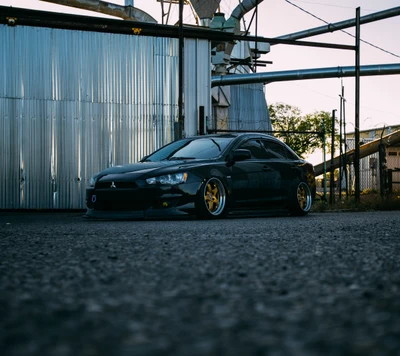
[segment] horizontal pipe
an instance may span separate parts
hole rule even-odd
[[[113,3],[97,0],[41,0],[41,1],[72,7],[105,14],[121,18],[125,20],[130,20],[142,22],[157,23],[157,21],[151,16],[145,12],[139,9],[135,8],[131,6],[124,6]]]
[[[276,39],[295,40],[299,39],[318,35],[332,32],[355,26],[356,24],[356,19],[354,18],[339,22],[322,26],[293,33],[276,37]],[[396,7],[391,9],[385,10],[360,17],[360,24],[364,24],[400,15],[400,7]],[[275,43],[271,43],[272,46]]]
[[[310,79],[316,79],[350,77],[355,77],[355,66],[348,66],[346,67],[339,67],[321,68],[283,71],[242,74],[240,74],[213,76],[211,80],[211,86],[213,87],[217,86],[234,85],[254,83],[262,83],[266,84],[281,81],[290,81]],[[400,63],[393,64],[384,64],[360,66],[360,76],[391,75],[400,74]]]

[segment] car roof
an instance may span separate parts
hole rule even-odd
[[[273,136],[267,132],[247,131],[249,132],[240,132],[218,133],[202,135],[199,135],[190,137],[186,137],[189,139],[208,138],[219,138],[217,137],[224,138],[222,137],[230,138],[241,137],[246,138],[253,138],[260,137],[278,142],[283,143],[282,141],[277,138]]]

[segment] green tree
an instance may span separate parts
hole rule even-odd
[[[322,133],[325,127],[326,152],[330,152],[331,144],[332,122],[332,117],[330,113],[325,111],[315,111],[315,113],[303,115],[298,107],[283,103],[278,103],[269,105],[269,110],[272,128],[274,135],[290,146],[300,157],[304,157],[304,155],[313,153],[317,149],[323,149],[323,137]],[[335,141],[339,143],[339,137],[335,129]]]

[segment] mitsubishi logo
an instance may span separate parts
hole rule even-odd
[[[112,182],[110,188],[116,188],[116,184],[115,186],[114,182]]]

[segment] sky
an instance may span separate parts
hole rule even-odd
[[[354,18],[356,14],[356,8],[360,6],[361,16],[400,6],[400,0],[289,0],[265,0],[258,5],[258,35],[270,38],[324,25],[321,20],[331,23]],[[285,103],[298,107],[304,115],[316,111],[328,111],[337,110],[336,115],[340,114],[340,96],[343,84],[346,102],[345,111],[348,132],[354,131],[355,101],[355,78],[331,78],[271,83],[266,86],[266,99],[268,104]],[[361,77],[360,84],[360,130],[364,130],[393,125],[400,124],[400,75]],[[344,66],[355,66],[355,51],[282,45],[273,45],[270,52],[259,59],[274,62],[266,67],[257,68],[257,72]],[[378,21],[361,26],[361,40],[360,59],[361,65],[400,63],[400,16]],[[51,11],[81,14],[91,16],[103,16],[96,13],[54,4],[38,0],[0,0],[0,5]],[[354,45],[355,28],[345,29],[348,34],[340,31],[307,38],[303,40]],[[161,23],[161,4],[155,0],[134,0],[134,6],[150,14]],[[221,0],[220,11],[228,16],[238,4],[238,0]],[[185,6],[184,23],[195,23],[189,6]],[[173,5],[169,25],[178,19],[178,5]],[[245,15],[245,26],[249,26],[252,13]],[[124,0],[107,0],[122,5],[126,4]],[[253,22],[250,35],[255,35],[256,29]]]

